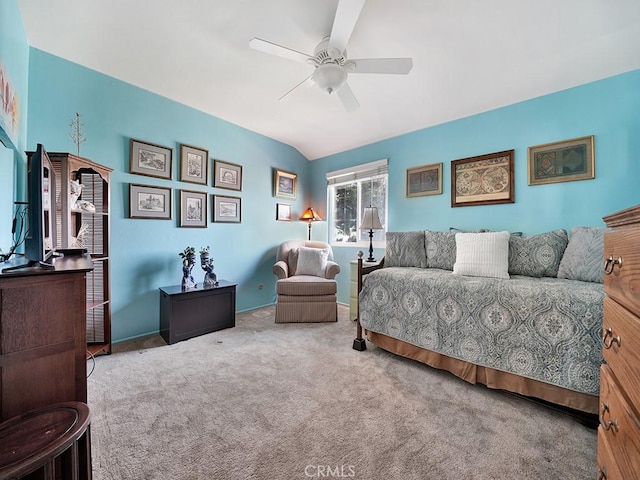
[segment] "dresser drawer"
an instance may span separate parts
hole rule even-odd
[[[618,468],[613,455],[606,439],[604,435],[604,431],[602,427],[598,427],[597,448],[597,455],[598,475],[596,478],[599,480],[624,480]]]
[[[640,399],[640,319],[613,300],[607,297],[604,301],[603,344],[603,354],[606,361],[615,375],[622,388],[635,403]]]
[[[640,313],[640,226],[625,226],[605,233],[604,240],[604,266],[605,270],[604,281],[605,292],[632,311]]]
[[[602,435],[610,447],[610,451],[624,479],[639,479],[640,469],[640,422],[626,400],[622,395],[609,367],[604,364],[601,368],[600,419],[599,435]]]

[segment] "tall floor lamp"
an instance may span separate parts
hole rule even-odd
[[[304,220],[308,221],[308,240],[311,240],[311,230],[312,222],[316,221],[320,221],[322,220],[320,216],[313,210],[314,209],[310,207],[306,209],[306,210],[300,218],[300,220]]]
[[[378,209],[375,207],[369,206],[371,207],[365,207],[362,221],[359,227],[360,230],[369,230],[369,237],[370,241],[368,262],[374,262],[372,241],[374,232],[372,230],[383,229],[378,214]]]

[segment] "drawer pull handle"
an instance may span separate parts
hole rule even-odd
[[[607,479],[606,466],[605,468],[604,466],[599,469],[598,480],[605,480]]]
[[[613,333],[611,327],[604,330],[602,341],[603,347],[606,349],[610,349],[614,343],[617,343],[619,348],[621,345],[621,339],[619,335],[613,336]]]
[[[614,433],[618,431],[618,420],[613,420],[605,421],[604,418],[606,414],[610,413],[609,407],[607,403],[603,403],[602,406],[600,418],[600,424],[604,430],[608,431],[613,428]]]
[[[623,267],[622,266],[622,257],[618,257],[617,259],[614,259],[613,256],[609,256],[605,261],[604,266],[604,270],[605,274],[610,275],[613,271],[615,265],[619,265],[619,268]]]

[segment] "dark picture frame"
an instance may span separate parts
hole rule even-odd
[[[242,184],[243,166],[220,160],[214,160],[214,171],[213,186],[217,188],[221,188],[239,191],[242,191]]]
[[[204,185],[207,185],[208,179],[208,172],[209,154],[208,150],[188,145],[182,144],[180,146],[180,180],[182,181]]]
[[[276,221],[292,221],[292,211],[291,204],[277,203],[276,208]]]
[[[452,184],[451,197],[451,207],[515,203],[514,168],[514,149],[451,161],[451,180]]]
[[[179,227],[204,228],[207,226],[207,193],[203,192],[187,190],[180,190],[180,220]]]
[[[213,207],[213,222],[220,223],[241,223],[241,198],[239,197],[232,196],[212,195]]]
[[[171,188],[136,184],[129,184],[129,218],[140,219],[165,219],[170,220],[172,217],[172,199]]]
[[[297,174],[287,171],[279,169],[274,169],[274,196],[276,197],[292,199],[296,199],[297,193]]]
[[[406,197],[415,197],[442,194],[442,176],[443,162],[439,163],[413,167],[406,170]]]
[[[166,179],[171,179],[172,175],[172,156],[173,150],[170,148],[138,140],[132,138],[130,141],[130,173]]]
[[[591,179],[595,179],[595,162],[594,135],[534,146],[528,148],[528,185],[538,185]]]

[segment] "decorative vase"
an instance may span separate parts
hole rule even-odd
[[[204,287],[212,287],[218,285],[217,277],[213,270],[214,269],[213,260],[209,255],[209,247],[201,249],[200,254],[201,266],[205,273],[203,284]]]

